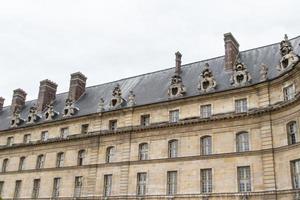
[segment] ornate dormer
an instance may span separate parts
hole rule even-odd
[[[98,112],[103,112],[105,110],[104,105],[105,107],[105,103],[103,98],[100,98],[98,106]]]
[[[44,115],[46,120],[50,120],[54,119],[58,114],[59,116],[59,112],[55,111],[54,108],[54,102],[52,102],[54,101],[50,102],[50,104],[46,105],[46,111]]]
[[[112,95],[113,96],[110,102],[110,108],[116,108],[120,107],[126,102],[122,97],[122,93],[120,87],[120,86],[121,85],[117,84],[114,89]]]
[[[69,99],[66,99],[65,104],[63,115],[63,117],[69,117],[74,115],[79,109],[80,108],[75,107],[74,103],[71,99],[67,98]]]
[[[293,48],[289,40],[288,41],[288,36],[285,34],[284,40],[280,42],[280,52],[282,57],[280,60],[280,65],[278,69],[281,71],[286,69],[287,68],[292,67],[299,62],[299,57],[293,52]]]
[[[260,67],[260,81],[264,81],[268,79],[268,66],[264,64],[263,63]]]
[[[251,79],[251,77],[249,73],[245,64],[241,62],[239,57],[234,66],[234,68],[232,76],[230,80],[232,85],[236,87],[243,86],[244,86],[250,83]]]
[[[171,83],[169,87],[168,92],[169,97],[173,98],[174,97],[179,97],[184,95],[186,91],[186,89],[182,81],[182,79],[180,75],[181,73],[181,60],[182,56],[180,52],[176,52],[175,54],[176,58],[176,62],[175,73],[172,77],[171,79]]]
[[[214,88],[215,90],[217,84],[215,80],[211,70],[209,68],[209,64],[207,63],[206,62],[205,67],[200,76],[200,80],[199,82],[198,89],[202,92],[207,92],[214,91]],[[202,76],[202,81],[201,79]]]
[[[25,120],[21,118],[20,112],[19,108],[18,110],[17,108],[13,114],[11,121],[11,127],[16,127],[22,124]]]
[[[33,123],[38,121],[42,118],[41,117],[38,113],[37,111],[37,107],[36,106],[32,106],[29,111],[29,114],[27,118],[27,123]]]
[[[136,104],[135,99],[135,95],[132,90],[131,92],[130,90],[130,93],[128,99],[128,106],[131,107],[132,107]]]

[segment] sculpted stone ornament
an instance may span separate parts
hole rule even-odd
[[[104,105],[105,107],[105,103],[103,98],[100,98],[100,100],[98,106],[98,112],[103,112],[105,110]]]
[[[59,112],[55,111],[54,109],[53,102],[54,104],[53,100],[49,105],[46,106],[46,111],[44,115],[46,120],[50,120],[54,119],[58,114],[59,116]]]
[[[25,120],[21,118],[20,114],[20,110],[19,109],[15,109],[17,110],[13,113],[13,116],[11,120],[11,127],[16,127],[22,124]]]
[[[128,98],[128,106],[131,107],[132,107],[136,104],[135,99],[135,95],[132,90],[131,92],[130,90],[130,94]]]
[[[289,40],[288,39],[287,35],[285,34],[284,40],[280,42],[280,52],[282,57],[280,61],[280,65],[278,69],[279,70],[281,71],[286,69],[287,68],[293,67],[295,65],[299,62],[299,57],[293,52],[293,48]]]
[[[260,81],[264,81],[268,79],[267,74],[268,76],[268,66],[264,64],[263,64],[259,67],[261,67],[260,70]]]
[[[202,81],[201,79],[198,86],[198,89],[202,92],[207,92],[214,91],[217,85],[217,84],[213,76],[212,72],[209,68],[209,64],[207,63],[206,62],[205,67],[200,76],[202,77]]]
[[[244,86],[250,83],[251,79],[251,77],[248,71],[247,72],[247,67],[242,63],[238,60],[235,65],[234,68],[234,70],[230,80],[232,85],[236,87],[243,86]]]
[[[120,107],[126,102],[122,97],[122,93],[120,87],[120,86],[121,85],[117,84],[113,91],[112,96],[113,96],[110,102],[110,107],[111,109]]]
[[[30,108],[29,114],[27,118],[27,123],[33,123],[38,121],[42,118],[41,117],[37,112],[37,107],[33,106]]]
[[[79,109],[80,108],[75,107],[73,101],[70,99],[66,99],[65,107],[64,108],[63,117],[69,117],[75,115],[76,113]]]

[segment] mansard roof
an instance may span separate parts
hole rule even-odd
[[[135,106],[139,106],[167,101],[171,100],[168,95],[168,91],[171,79],[174,74],[174,68],[170,68],[163,70],[145,74],[95,86],[87,87],[84,94],[75,102],[75,106],[79,109],[73,117],[77,117],[92,114],[99,112],[99,103],[101,98],[103,98],[105,111],[109,111],[109,105],[112,98],[112,92],[118,83],[122,92],[122,96],[127,102],[131,90],[135,95]],[[224,71],[225,56],[218,57],[188,64],[182,65],[180,75],[186,88],[186,94],[182,98],[190,97],[200,95],[206,95],[209,93],[201,93],[198,89],[199,77],[205,67],[207,62],[218,85],[213,92],[218,92],[236,88],[229,82],[233,71]],[[280,49],[280,43],[270,45],[244,51],[239,53],[239,58],[247,67],[247,69],[252,78],[250,85],[261,83],[260,76],[261,65],[264,64],[268,67],[268,79],[274,79],[284,72],[278,70],[278,66],[281,58]],[[54,110],[60,112],[53,121],[63,119],[63,110],[65,105],[65,101],[68,97],[68,92],[57,94],[54,103]],[[12,116],[9,105],[0,112],[0,131],[10,129],[10,123]],[[20,113],[21,118],[27,119],[31,107],[37,104],[37,100],[33,100],[26,102]],[[300,55],[300,36],[290,40],[292,46],[293,46],[295,54]],[[35,124],[46,122],[44,115],[41,120]],[[24,123],[18,127],[24,127],[28,125]],[[120,108],[130,107],[128,104]]]

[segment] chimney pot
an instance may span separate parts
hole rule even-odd
[[[20,89],[17,89],[13,91],[13,95],[11,107],[11,112],[14,113],[17,109],[21,110],[22,108],[25,104],[27,93],[23,90],[19,88]]]
[[[70,86],[69,91],[68,98],[73,101],[75,101],[79,99],[85,91],[87,77],[80,72],[76,72],[76,73],[71,74]]]
[[[5,99],[2,97],[0,97],[0,111],[2,111],[4,104]]]
[[[39,112],[42,112],[45,108],[48,105],[56,98],[57,84],[51,81],[52,80],[45,79],[40,82],[39,92],[38,96],[37,109]]]
[[[229,32],[224,34],[225,50],[225,70],[227,71],[232,70],[235,62],[239,53],[239,44],[232,34]]]

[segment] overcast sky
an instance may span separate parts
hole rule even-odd
[[[5,105],[10,105],[13,89],[22,88],[28,93],[28,100],[37,98],[40,81],[46,78],[58,83],[58,93],[68,91],[70,74],[77,71],[84,73],[88,78],[87,86],[94,85],[167,68],[174,66],[174,54],[178,49],[183,55],[183,63],[188,63],[222,55],[224,54],[223,33],[232,32],[240,44],[240,49],[244,50],[282,41],[285,32],[290,38],[300,35],[300,0],[169,0],[44,0],[0,0],[0,95],[6,99]]]

